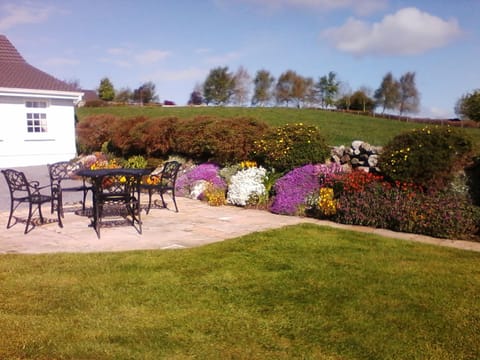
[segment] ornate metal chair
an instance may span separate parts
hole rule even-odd
[[[15,223],[12,223],[13,214],[20,204],[28,204],[29,210],[24,233],[26,234],[36,226],[32,221],[34,213],[38,210],[40,221],[41,224],[45,223],[41,208],[41,204],[48,203],[54,204],[59,201],[60,192],[58,187],[55,184],[51,189],[51,195],[42,194],[40,191],[51,186],[40,186],[38,181],[27,181],[26,177],[24,173],[13,169],[6,169],[1,171],[4,175],[10,192],[11,203],[10,208],[10,213],[7,225],[7,230],[17,223],[17,218],[15,218]],[[61,228],[63,226],[61,219],[60,206],[56,205],[57,210],[58,224]]]
[[[130,216],[132,224],[141,235],[142,231],[142,226],[140,206],[140,191],[138,186],[141,176],[125,170],[119,169],[110,175],[108,173],[108,169],[105,169],[105,175],[93,178],[94,185],[93,192],[94,201],[93,212],[93,219],[92,224],[100,239],[100,228],[103,224],[102,219],[109,217],[114,217],[118,216],[125,217]]]
[[[160,175],[149,175],[149,182],[144,182],[139,186],[143,189],[147,191],[149,197],[146,212],[148,214],[150,210],[152,203],[152,195],[156,193],[160,194],[162,205],[165,209],[167,207],[166,203],[164,199],[164,193],[170,192],[175,207],[175,211],[178,212],[178,209],[175,196],[175,189],[176,181],[181,164],[176,161],[169,161],[164,163],[164,165]]]
[[[64,216],[63,205],[63,192],[83,192],[82,211],[84,214],[85,210],[85,204],[88,191],[92,191],[92,186],[88,185],[87,184],[84,178],[76,178],[76,172],[82,168],[81,164],[67,161],[63,161],[47,165],[49,173],[51,187],[53,195],[53,189],[59,189],[59,196],[58,205],[60,208],[60,212],[62,217]],[[51,211],[53,214],[54,208],[53,197],[52,195]]]

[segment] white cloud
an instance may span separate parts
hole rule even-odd
[[[211,56],[206,58],[206,63],[209,64],[217,66],[222,66],[227,65],[231,62],[241,57],[243,55],[239,52],[234,51],[221,55]]]
[[[371,54],[376,55],[409,55],[420,54],[432,49],[443,47],[460,36],[462,32],[456,20],[452,19],[447,21],[413,7],[402,9],[392,15],[385,16],[381,22],[370,24],[366,22],[352,18],[348,19],[346,23],[340,27],[328,29],[322,32],[321,36],[329,41],[339,50],[357,55]]]
[[[51,58],[46,60],[45,63],[46,65],[51,66],[73,65],[76,65],[80,63],[80,61],[76,59],[70,58],[54,57],[56,58]]]
[[[211,52],[211,49],[207,48],[198,48],[194,50],[194,53],[202,55],[203,54],[207,54]]]
[[[152,50],[148,50],[135,56],[135,59],[138,63],[143,65],[155,63],[168,57],[171,55],[171,51]]]
[[[190,81],[203,80],[206,76],[209,71],[205,69],[192,67],[193,68],[188,68],[177,70],[163,70],[157,71],[149,76],[153,79],[163,81]]]
[[[132,67],[132,63],[131,62],[127,60],[110,58],[106,57],[103,57],[99,59],[100,62],[105,63],[112,64],[119,67],[124,68],[128,68]]]
[[[1,12],[5,14],[0,19],[0,31],[4,31],[19,25],[41,23],[47,21],[50,16],[55,12],[55,8],[51,6],[36,6],[32,3],[21,5],[11,3],[9,4],[5,4],[1,6]]]
[[[338,10],[349,10],[358,15],[367,15],[385,8],[387,4],[387,0],[236,0],[242,2],[248,2],[258,6],[265,7],[269,9],[278,10],[292,7],[296,8],[326,12]]]
[[[131,52],[131,50],[127,48],[109,48],[108,50],[107,48],[107,53],[111,55],[118,56],[125,55],[129,55]]]

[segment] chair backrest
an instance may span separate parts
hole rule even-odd
[[[165,163],[161,173],[161,177],[160,182],[161,183],[163,187],[169,187],[174,188],[179,170],[181,165],[179,162],[175,161],[169,161]]]
[[[5,169],[1,170],[4,175],[12,197],[15,197],[15,193],[19,192],[24,194],[23,196],[27,195],[30,196],[31,192],[31,186],[27,180],[24,173],[13,169]]]
[[[79,164],[67,161],[63,161],[47,165],[49,172],[50,179],[51,183],[59,183],[63,180],[70,179],[74,176],[76,171],[78,171],[81,167]]]
[[[134,175],[126,173],[124,174],[119,173],[115,175],[102,177],[95,180],[102,182],[97,184],[98,190],[97,197],[102,201],[113,201],[111,202],[120,201],[128,201],[134,197],[139,192],[138,185],[140,178]]]

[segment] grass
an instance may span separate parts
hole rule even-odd
[[[90,254],[1,255],[0,267],[0,359],[476,359],[480,358],[480,254],[384,238],[377,236],[305,224],[250,235],[216,244],[185,250]]]
[[[411,122],[406,122],[335,112],[312,109],[280,108],[257,108],[235,107],[120,107],[80,108],[76,110],[79,122],[91,115],[107,113],[122,117],[145,116],[150,118],[174,116],[180,118],[189,118],[207,115],[221,117],[246,117],[264,121],[274,126],[279,126],[288,123],[301,123],[317,125],[324,133],[329,145],[350,145],[353,140],[363,140],[377,146],[383,146],[396,135],[401,132],[416,128],[422,128],[423,124]],[[466,129],[477,144],[480,144],[480,128]]]

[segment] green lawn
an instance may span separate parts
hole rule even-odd
[[[306,224],[251,235],[198,248],[182,250],[92,254],[1,255],[0,263],[0,359],[480,359],[480,253],[438,247]]]
[[[234,107],[120,107],[86,108],[77,108],[77,115],[80,122],[90,115],[107,113],[122,117],[145,116],[150,118],[174,116],[180,118],[190,118],[205,115],[224,117],[244,117],[253,118],[264,121],[274,126],[278,126],[288,123],[302,123],[317,125],[324,133],[329,145],[350,145],[353,140],[362,140],[378,146],[384,145],[398,133],[415,128],[423,127],[424,125],[412,122],[406,122],[335,112],[311,109],[281,108],[256,108]],[[467,130],[478,144],[480,144],[480,129],[476,128]]]

